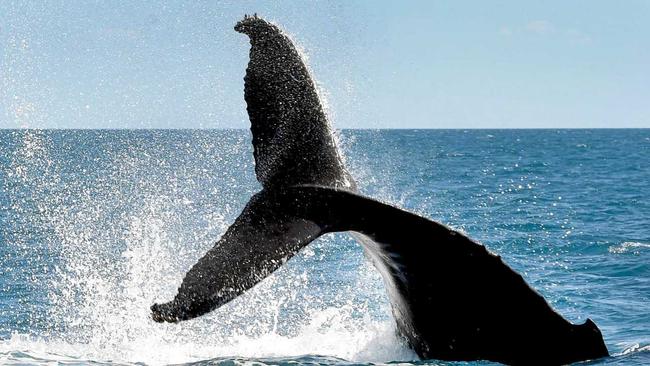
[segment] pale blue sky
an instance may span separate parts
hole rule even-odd
[[[308,53],[311,68],[327,95],[330,115],[336,128],[375,128],[396,127],[427,128],[650,127],[650,1],[429,1],[253,2],[171,2],[161,5],[147,2],[81,1],[22,2],[0,1],[0,127],[93,128],[248,128],[243,95],[243,81],[249,46],[247,38],[231,29],[244,13],[256,12],[282,25]]]

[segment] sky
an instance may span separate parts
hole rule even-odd
[[[650,128],[650,1],[421,1],[277,1],[187,2],[49,1],[19,2],[0,0],[0,128],[249,128],[243,97],[243,79],[250,49],[247,37],[232,30],[234,25],[244,14],[257,13],[280,25],[299,44],[326,99],[327,111],[335,128]]]

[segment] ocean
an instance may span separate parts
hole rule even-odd
[[[0,363],[28,365],[148,365],[171,364],[222,365],[424,365],[487,364],[419,360],[398,337],[380,276],[365,259],[360,246],[346,234],[327,235],[308,246],[288,263],[249,292],[208,315],[178,324],[157,324],[150,319],[149,305],[171,299],[189,267],[221,236],[260,185],[256,180],[248,130],[0,130]],[[504,258],[568,320],[583,323],[588,316],[599,326],[612,356],[588,365],[650,365],[650,129],[587,130],[345,130],[336,132],[345,160],[363,193],[449,225],[464,232]]]

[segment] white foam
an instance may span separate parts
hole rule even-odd
[[[31,359],[38,358],[49,361],[74,360],[98,361],[103,362],[160,364],[181,363],[224,357],[251,358],[290,357],[306,355],[327,355],[358,362],[377,362],[389,360],[416,360],[416,356],[396,339],[393,327],[387,322],[376,322],[369,319],[362,329],[356,328],[357,324],[350,323],[341,308],[330,308],[313,315],[313,319],[294,336],[285,336],[271,332],[255,336],[233,334],[216,342],[217,338],[209,334],[219,331],[217,323],[189,337],[182,336],[183,332],[173,326],[162,327],[162,330],[155,330],[152,325],[149,335],[130,338],[127,333],[111,332],[116,339],[92,339],[87,342],[68,342],[57,339],[45,339],[16,334],[6,341],[0,341],[0,354],[19,352],[27,354]],[[127,328],[133,329],[133,325],[123,324]]]
[[[636,242],[624,242],[623,244],[610,246],[608,249],[609,252],[613,254],[621,254],[630,252],[635,254],[639,254],[641,250],[646,250],[650,249],[650,244],[646,243]]]
[[[627,355],[640,352],[650,352],[650,345],[641,346],[640,344],[636,343],[634,344],[629,346],[624,349],[620,354],[621,355]]]

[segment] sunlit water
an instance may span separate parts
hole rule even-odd
[[[66,131],[2,130],[0,134],[0,362],[20,364],[157,364],[180,363],[219,364],[318,364],[337,365],[399,362],[423,364],[444,364],[436,361],[419,361],[395,334],[395,327],[379,274],[367,263],[359,246],[345,234],[329,235],[314,242],[272,276],[241,297],[206,316],[178,324],[158,324],[149,319],[149,305],[172,298],[186,270],[218,239],[259,186],[255,181],[249,131]],[[582,323],[588,315],[600,326],[612,356],[594,364],[649,365],[650,361],[650,130],[501,130],[451,131],[447,130],[341,131],[339,138],[351,170],[365,193],[459,228],[504,257],[569,320]]]

